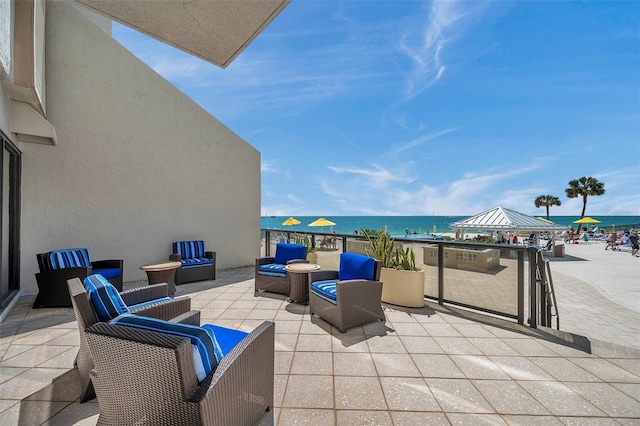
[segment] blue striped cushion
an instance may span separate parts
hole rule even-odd
[[[261,265],[258,268],[258,274],[272,276],[282,277],[286,277],[285,265],[275,263],[271,264]]]
[[[204,245],[204,241],[200,240],[194,241],[179,241],[173,243],[173,253],[179,254],[182,259],[203,258],[205,254]]]
[[[333,304],[337,304],[337,280],[324,280],[311,283],[311,292],[329,302]]]
[[[191,258],[189,259],[183,259],[181,260],[182,266],[198,266],[211,264],[213,263],[212,259],[208,258]]]
[[[101,275],[97,274],[93,274],[84,279],[84,286],[94,310],[100,321],[108,321],[116,317],[121,314],[129,312],[128,307],[122,299],[117,289]]]
[[[49,270],[54,270],[77,267],[89,267],[91,265],[87,248],[76,248],[74,249],[57,250],[49,253],[46,266]]]
[[[173,323],[159,319],[129,314],[123,314],[112,320],[110,324],[135,328],[189,338],[192,345],[194,364],[196,370],[196,374],[199,381],[204,380],[208,374],[216,368],[223,355],[222,350],[216,339],[214,332],[210,329],[189,324]]]

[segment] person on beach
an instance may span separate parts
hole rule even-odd
[[[605,251],[606,249],[607,251],[609,247],[613,249],[611,250],[615,250],[615,242],[617,238],[616,233],[613,231],[612,231],[606,241]]]
[[[632,231],[629,237],[629,241],[632,249],[631,254],[632,256],[639,257],[638,251],[640,247],[639,244],[638,235],[637,231],[633,230]]]

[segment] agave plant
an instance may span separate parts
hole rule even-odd
[[[305,234],[304,235],[300,235],[296,233],[294,236],[294,243],[299,244],[301,244],[307,247],[307,251],[308,253],[312,253],[316,251],[316,247],[312,246],[311,241],[311,237]]]
[[[411,247],[402,248],[395,246],[395,243],[389,232],[384,229],[374,235],[369,230],[361,228],[361,232],[367,239],[371,248],[366,250],[368,255],[380,261],[382,267],[393,269],[416,271],[415,254]]]

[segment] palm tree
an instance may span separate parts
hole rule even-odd
[[[539,195],[534,201],[535,207],[539,208],[545,205],[546,209],[546,219],[549,220],[549,210],[550,206],[561,206],[561,202],[559,198],[551,195]]]
[[[576,198],[582,195],[583,205],[581,216],[582,219],[585,215],[588,196],[599,196],[604,194],[605,192],[604,186],[605,184],[592,177],[581,177],[581,178],[569,181],[568,183],[569,187],[565,191],[568,198]],[[580,226],[578,226],[578,235],[580,232]]]

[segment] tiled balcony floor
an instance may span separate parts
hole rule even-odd
[[[511,323],[431,304],[420,310],[385,306],[386,321],[353,328],[343,335],[318,317],[311,318],[307,306],[287,302],[284,296],[264,293],[254,298],[253,267],[219,271],[218,280],[178,286],[178,295],[191,295],[193,309],[201,309],[203,321],[249,331],[264,320],[276,322],[275,391],[275,409],[265,415],[262,424],[364,425],[435,425],[462,424],[485,425],[640,424],[640,349],[591,340],[591,355],[542,330],[534,330]],[[29,309],[34,298],[23,298],[3,323],[0,346],[0,424],[94,425],[99,411],[96,400],[81,404],[76,401],[79,390],[72,368],[79,340],[72,309]]]

